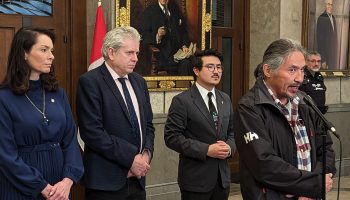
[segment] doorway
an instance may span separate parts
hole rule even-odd
[[[248,33],[249,35],[249,19],[248,15],[249,11],[249,0],[233,0],[229,1],[221,0],[212,0],[212,42],[211,44],[212,48],[218,49],[222,53],[224,70],[221,82],[218,88],[228,94],[231,98],[233,109],[235,109],[239,100],[248,89],[248,82],[249,56],[248,52],[249,42]],[[231,172],[231,176],[232,182],[239,182],[239,157],[237,153],[229,161]]]

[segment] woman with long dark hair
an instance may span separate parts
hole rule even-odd
[[[68,199],[72,184],[80,179],[83,173],[83,166],[76,136],[76,126],[74,122],[68,100],[63,89],[58,87],[53,65],[54,58],[53,53],[54,34],[50,30],[39,28],[22,28],[14,36],[9,54],[6,75],[1,84],[0,93],[0,200],[7,200],[14,199],[19,200],[36,199]]]

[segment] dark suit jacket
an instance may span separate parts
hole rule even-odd
[[[334,31],[330,19],[325,10],[325,12],[321,14],[318,18],[317,23],[317,49],[321,56],[322,60],[322,62],[326,62],[330,70],[331,69],[339,69],[339,62],[338,64],[339,56],[338,51],[337,30],[336,21],[334,16],[332,14],[332,18],[334,29]]]
[[[171,104],[166,122],[164,136],[166,145],[179,153],[178,182],[181,190],[197,192],[207,192],[215,187],[219,175],[221,176],[222,186],[226,188],[230,185],[230,171],[227,159],[222,160],[209,157],[206,155],[208,150],[209,145],[215,143],[219,140],[225,141],[231,148],[232,156],[236,149],[234,140],[232,120],[233,114],[231,101],[228,95],[218,90],[215,90],[218,113],[219,113],[219,122],[218,135],[215,127],[214,122],[204,101],[195,85],[191,89],[180,94],[174,97]]]
[[[155,45],[160,51],[160,56],[158,57],[160,66],[172,66],[177,65],[173,60],[173,55],[184,45],[189,45],[188,34],[186,28],[185,21],[176,3],[169,2],[168,7],[169,12],[170,10],[170,19],[168,19],[161,8],[158,3],[152,4],[145,9],[142,16],[143,21],[141,24],[141,28],[140,32],[142,36],[141,44],[150,45],[148,44]],[[157,44],[156,37],[157,32],[159,27],[163,27],[161,26],[166,26],[167,34],[162,38],[161,43]]]
[[[127,179],[127,174],[133,162],[135,155],[138,154],[138,148],[135,136],[132,132],[132,126],[129,117],[126,105],[114,81],[105,64],[86,73],[79,78],[77,92],[77,111],[78,121],[81,137],[85,144],[85,148],[83,158],[85,169],[85,173],[82,180],[83,185],[92,189],[114,191],[123,187]],[[153,116],[150,103],[149,95],[145,80],[139,75],[131,72],[128,76],[136,95],[139,104],[143,143],[143,147],[152,153],[154,144],[154,128],[152,122]],[[139,183],[144,187],[146,179],[142,178]]]

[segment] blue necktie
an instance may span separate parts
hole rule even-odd
[[[137,142],[138,147],[140,147],[140,132],[139,125],[136,113],[133,105],[129,91],[126,85],[125,78],[118,78],[119,82],[121,83],[124,95],[129,113],[130,118],[134,135]]]
[[[212,115],[216,130],[217,128],[218,130],[218,121],[219,123],[218,115],[217,111],[212,101],[212,97],[213,93],[212,92],[208,92],[208,105],[210,114]]]

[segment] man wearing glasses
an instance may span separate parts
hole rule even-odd
[[[314,101],[319,109],[324,115],[327,111],[329,106],[325,106],[325,101],[326,87],[324,83],[324,79],[322,75],[319,71],[321,67],[321,55],[317,52],[308,52],[307,57],[307,63],[306,61],[307,66],[304,70],[304,80],[299,89],[305,92],[310,96],[311,96]]]
[[[210,49],[196,53],[192,58],[193,69],[195,82],[190,89],[174,97],[170,106],[167,120],[165,126],[164,137],[167,147],[179,153],[178,182],[181,192],[181,200],[203,199],[208,200],[227,200],[229,195],[230,181],[230,171],[228,163],[228,159],[234,154],[236,148],[234,140],[232,118],[233,120],[233,114],[231,101],[228,95],[215,88],[219,83],[221,79],[223,71],[223,67],[221,63],[222,57],[216,50]]]

